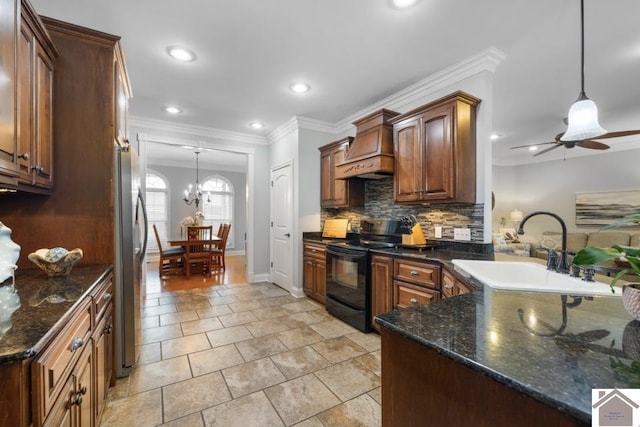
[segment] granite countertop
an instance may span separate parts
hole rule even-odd
[[[5,334],[0,336],[0,364],[10,363],[29,358],[35,354],[63,327],[72,311],[84,297],[88,295],[96,284],[103,280],[111,272],[112,267],[108,265],[100,265],[86,266],[78,265],[73,268],[68,276],[50,278],[45,273],[38,269],[20,269],[16,271],[15,286],[21,304],[11,317],[11,326]]]
[[[619,297],[576,298],[557,294],[499,291],[486,287],[479,291],[431,303],[378,315],[375,320],[381,325],[527,395],[585,422],[591,422],[592,388],[640,388],[640,375],[620,374],[620,367],[615,372],[613,366],[628,366],[634,360],[640,360],[640,322],[635,321],[625,310]]]

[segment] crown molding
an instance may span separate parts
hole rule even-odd
[[[221,139],[228,142],[263,145],[268,145],[268,139],[263,136],[259,136],[237,132],[228,131],[224,130],[199,126],[188,125],[172,123],[164,121],[139,117],[129,117],[129,126],[134,126],[155,132],[171,132],[214,139]]]
[[[372,112],[384,108],[393,110],[409,104],[419,99],[423,99],[431,94],[484,71],[495,72],[496,68],[506,57],[505,53],[494,47],[490,47],[482,51],[425,78],[381,100],[365,109],[361,110],[342,121],[334,125],[335,133],[349,132],[353,130],[352,122]]]
[[[276,141],[293,132],[297,131],[299,127],[298,124],[298,116],[293,116],[288,120],[281,125],[274,129],[267,137],[268,143],[271,144]]]

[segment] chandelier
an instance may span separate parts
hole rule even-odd
[[[202,188],[199,182],[199,167],[198,160],[200,152],[195,150],[196,158],[196,176],[195,187],[189,184],[187,189],[184,192],[184,200],[187,205],[195,204],[197,210],[201,202],[211,203],[210,194],[206,194],[206,200],[204,199],[204,195],[202,192]]]

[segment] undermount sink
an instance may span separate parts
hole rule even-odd
[[[609,285],[601,282],[588,282],[563,274],[548,270],[542,265],[535,263],[527,262],[487,261],[454,259],[452,261],[456,269],[473,277],[491,288],[503,290],[514,290],[534,292],[560,293],[574,295],[593,295],[620,296],[621,292],[612,293]]]

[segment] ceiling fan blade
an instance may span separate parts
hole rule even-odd
[[[636,135],[640,134],[640,130],[630,130],[626,131],[609,132],[603,135],[596,138],[594,139],[601,139],[612,138]]]
[[[577,145],[584,148],[600,150],[605,150],[609,148],[610,148],[610,146],[606,144],[597,141],[591,140],[586,140],[582,141],[576,142],[576,146]]]
[[[518,146],[510,147],[510,149],[514,149],[525,148],[535,146],[551,144],[556,144],[558,143],[554,141],[552,142],[548,142],[532,144]]]
[[[552,150],[563,146],[563,144],[557,144],[553,146],[537,153],[533,155],[534,157],[537,156],[541,155],[547,152]]]

